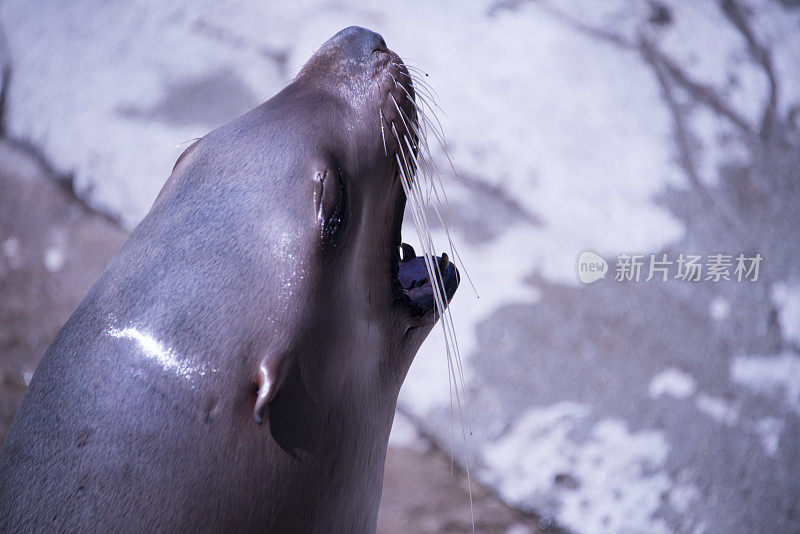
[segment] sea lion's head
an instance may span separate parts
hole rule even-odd
[[[250,288],[238,308],[252,326],[248,349],[262,359],[257,371],[255,416],[259,422],[272,400],[287,406],[293,402],[287,391],[304,389],[318,407],[324,398],[354,398],[382,399],[381,422],[391,421],[395,399],[413,357],[454,294],[460,280],[457,270],[445,255],[433,256],[417,172],[425,141],[411,73],[378,33],[352,26],[336,34],[317,51],[284,89],[260,106],[212,132],[189,148],[177,163],[153,210],[189,212],[203,205],[215,220],[203,227],[220,235],[203,239],[226,247],[223,257],[239,256],[237,274]],[[407,199],[422,239],[423,255],[401,241],[401,230]]]

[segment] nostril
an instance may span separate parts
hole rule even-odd
[[[373,53],[376,52],[388,53],[388,48],[385,42],[382,38],[377,45],[373,50]]]

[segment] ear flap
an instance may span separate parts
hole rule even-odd
[[[327,170],[317,172],[315,176],[314,203],[317,223],[320,227],[323,244],[332,244],[336,236],[344,225],[346,212],[346,199],[344,183],[341,169],[336,166],[334,172]]]
[[[167,195],[168,191],[175,187],[177,179],[174,175],[178,166],[198,144],[202,139],[198,138],[182,153],[176,161],[169,177],[161,189],[153,205],[156,205]]]
[[[254,408],[254,418],[259,425],[262,424],[263,418],[267,411],[268,405],[274,398],[285,377],[285,368],[287,367],[284,363],[285,358],[281,355],[271,355],[263,358],[259,366],[256,382],[258,390]]]
[[[173,167],[172,172],[174,172],[177,167],[188,155],[196,146],[202,138],[198,138],[186,149],[182,153],[176,161]]]

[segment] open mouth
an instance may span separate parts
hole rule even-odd
[[[392,262],[393,287],[396,301],[408,310],[412,317],[422,319],[425,324],[435,321],[448,305],[459,284],[460,278],[458,271],[445,253],[439,256],[425,254],[418,256],[412,246],[401,241],[399,226],[396,230]],[[386,131],[381,133],[388,138],[390,149],[387,154],[394,155],[398,168],[397,183],[402,182],[407,196],[406,201],[413,203],[413,185],[419,165],[419,140],[417,136],[421,129],[417,116],[417,106],[414,102],[415,92],[408,70],[398,56],[386,49],[387,58],[380,67],[388,73],[392,81],[388,93],[394,107],[390,107],[380,116]]]
[[[403,242],[398,248],[396,255],[395,286],[395,292],[400,303],[409,309],[412,316],[438,318],[438,311],[436,307],[436,291],[440,297],[444,308],[448,305],[458,286],[460,279],[458,271],[445,252],[440,256],[430,256],[433,273],[433,281],[428,273],[425,256],[417,256],[413,246]]]

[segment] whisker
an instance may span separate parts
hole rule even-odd
[[[382,138],[385,155],[389,156],[388,155],[385,136],[384,129],[384,120],[382,112],[382,109],[379,109],[379,117],[381,129]]]
[[[441,124],[439,122],[439,130],[430,122],[424,110],[415,102],[408,90],[393,77],[392,77],[396,85],[400,87],[408,95],[410,100],[417,111],[417,115],[422,118],[424,124],[429,125],[447,158],[454,175],[458,179],[459,177],[443,138]],[[427,152],[427,162],[431,163],[437,172],[429,172],[432,177],[435,173],[447,206],[448,215],[452,218],[452,212],[446,195],[446,191],[441,180],[441,172],[432,157],[430,147],[427,142],[427,136],[418,129],[414,129],[417,136],[422,142]],[[465,275],[473,291],[478,298],[480,297],[468,271],[457,249],[452,241],[450,233],[442,217],[442,222],[445,228],[452,255],[462,266]],[[427,106],[438,122],[438,118],[424,99],[420,98]],[[431,187],[438,196],[438,191],[431,183]]]
[[[442,319],[443,334],[450,339],[457,349],[457,344],[454,326],[450,313],[449,304],[449,300],[444,289],[444,278],[438,262],[434,262],[438,276],[436,289],[439,296],[438,302]],[[459,379],[461,383],[462,391],[466,390],[466,386],[461,362],[460,353],[456,350],[454,353],[459,372]],[[434,208],[446,230],[447,226],[441,211],[441,205],[440,203]],[[417,195],[422,196],[418,180],[416,181]],[[472,434],[469,413],[467,409],[468,426]],[[448,314],[450,320],[445,320],[444,313]],[[409,144],[407,136],[404,136],[407,145]]]
[[[437,92],[419,77],[426,72],[413,65],[405,65],[409,70],[398,69],[400,73],[410,79],[408,87],[392,75],[395,86],[406,94],[412,107],[406,112],[391,92],[389,95],[398,114],[399,122],[394,121],[384,124],[386,118],[380,110],[381,130],[385,153],[387,150],[385,129],[389,129],[397,147],[393,155],[398,168],[398,173],[421,247],[422,257],[430,281],[436,315],[440,319],[445,346],[451,414],[451,471],[454,463],[455,435],[455,416],[457,412],[461,429],[470,499],[470,508],[474,532],[474,508],[471,487],[471,465],[467,440],[467,428],[472,436],[471,416],[467,399],[467,385],[454,323],[444,282],[444,273],[436,254],[428,220],[431,207],[445,231],[452,256],[460,262],[474,290],[474,286],[453,242],[448,220],[453,218],[451,209],[442,180],[443,173],[433,157],[428,135],[433,136],[447,159],[454,176],[459,177],[445,141],[444,130],[435,109],[444,112],[436,101]],[[397,131],[400,124],[404,130],[403,136]]]
[[[434,89],[422,80],[402,71],[398,72],[411,79],[416,93],[432,103],[431,109],[435,106],[440,112],[446,116],[446,113],[438,104],[435,97],[438,97]]]
[[[447,223],[442,212],[441,201],[438,196],[438,190],[433,186],[435,185],[428,175],[429,187],[433,189],[436,195],[437,203],[435,206],[435,210],[444,228],[445,228],[449,243],[451,246],[451,252],[456,248],[452,242],[452,241]],[[401,119],[408,130],[408,124],[405,120],[406,114],[399,106],[392,95],[392,99],[401,117]],[[463,369],[460,360],[457,356],[459,371],[459,377],[463,388],[465,388],[465,383],[463,375]],[[451,332],[448,332],[452,338],[453,342],[457,345],[454,329],[451,322],[450,326]],[[448,302],[444,302],[440,312],[447,311],[450,316]],[[413,153],[410,143],[407,136],[404,137],[410,153]],[[437,262],[436,266],[439,277],[440,280],[444,280]],[[422,198],[423,194],[419,190],[419,185],[417,184],[418,195]],[[424,137],[418,136],[426,145]],[[448,321],[442,320],[443,327]],[[470,435],[471,433],[471,423],[467,423],[470,428]],[[447,300],[446,294],[444,295],[445,301]],[[470,418],[468,412],[468,422]],[[445,335],[449,334],[445,331]],[[441,185],[441,179],[439,180]],[[397,136],[396,131],[395,134]],[[448,207],[449,209],[449,202]]]
[[[434,297],[446,342],[446,349],[449,373],[456,382],[461,382],[461,391],[465,392],[466,388],[463,375],[463,369],[459,353],[451,354],[450,345],[454,341],[455,333],[452,329],[452,314],[445,315],[446,305],[442,300],[443,277],[437,261],[433,262],[429,254],[434,253],[429,231],[425,232],[429,241],[423,240],[418,224],[420,221],[418,209],[413,210],[418,236],[423,244],[426,266],[433,286],[435,281]],[[465,452],[465,459],[470,490],[471,511],[472,509],[471,486],[471,480],[466,433],[464,426],[464,411],[458,386],[455,386],[455,396],[460,418]],[[407,196],[411,198],[413,204],[419,202],[419,184],[415,182],[417,189],[413,194],[409,195],[409,190],[414,188],[404,184]],[[404,158],[405,167],[408,168],[408,163],[405,159],[405,152],[400,145]],[[396,130],[392,124],[395,137],[400,140]],[[432,263],[435,267],[437,276],[432,273]],[[456,379],[456,366],[460,376]],[[427,220],[423,222],[427,231]],[[452,347],[457,348],[455,342]],[[455,367],[452,361],[455,360]],[[443,298],[447,298],[445,293]]]

